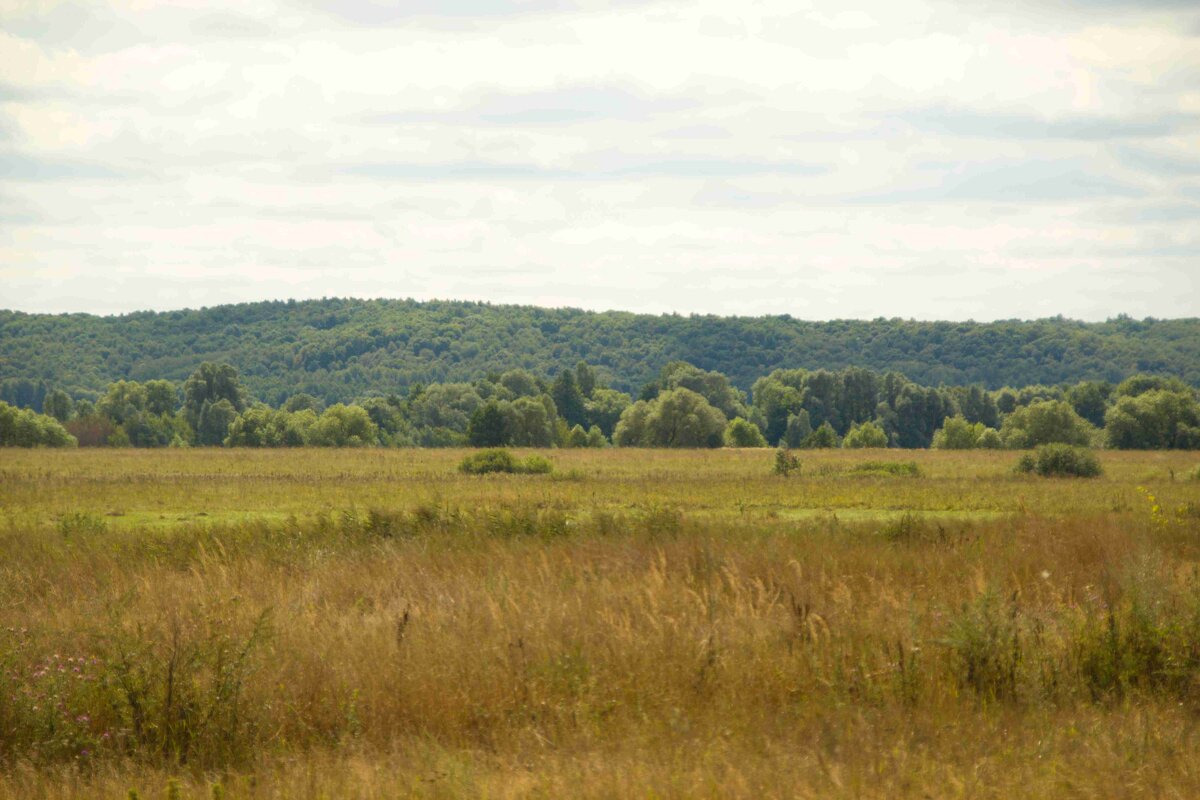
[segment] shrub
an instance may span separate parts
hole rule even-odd
[[[468,474],[479,475],[493,473],[526,474],[546,474],[552,471],[554,465],[547,459],[538,455],[533,455],[523,460],[516,459],[507,449],[488,449],[466,456],[459,465],[459,471]]]
[[[787,447],[781,447],[776,450],[774,466],[774,474],[786,477],[793,472],[799,473],[800,467],[800,462],[797,456],[791,454]]]
[[[1018,473],[1034,473],[1046,477],[1094,477],[1102,474],[1102,468],[1097,457],[1088,449],[1062,444],[1051,444],[1038,447],[1035,453],[1022,455],[1015,468]]]
[[[914,462],[866,461],[855,465],[849,469],[850,474],[863,475],[877,475],[890,476],[917,477],[921,474],[918,465]]]

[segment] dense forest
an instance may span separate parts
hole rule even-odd
[[[1119,382],[1136,373],[1166,374],[1200,386],[1200,320],[1135,320],[1123,317],[1098,324],[1056,319],[983,323],[922,322],[899,320],[807,322],[787,317],[660,316],[439,301],[329,299],[317,301],[267,302],[168,312],[140,312],[121,316],[45,315],[0,311],[0,400],[37,409],[49,386],[96,402],[115,380],[184,380],[204,361],[227,363],[236,369],[250,397],[277,407],[299,392],[331,405],[370,395],[405,394],[415,385],[472,382],[489,373],[520,367],[537,376],[553,376],[583,360],[613,389],[635,395],[673,360],[726,375],[734,386],[749,392],[755,381],[777,369],[839,369],[859,367],[879,372],[898,372],[922,386],[979,385],[992,391],[1007,386],[1074,384],[1081,381]]]

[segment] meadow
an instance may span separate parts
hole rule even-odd
[[[774,475],[772,450],[556,450],[551,475],[464,475],[455,470],[463,450],[137,450],[0,451],[0,798],[760,797],[1200,797],[1200,462],[1187,452],[1100,452],[1105,474],[1095,479],[1049,479],[1013,473],[1018,453],[1000,451],[800,451],[799,473]]]

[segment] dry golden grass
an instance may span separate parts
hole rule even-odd
[[[465,477],[454,470],[463,451],[155,451],[3,452],[0,472],[0,669],[0,797],[162,797],[171,780],[182,797],[298,797],[1200,797],[1196,735],[1200,698],[1200,481],[1185,479],[1197,460],[1186,454],[1103,453],[1105,476],[1091,481],[1014,477],[1012,453],[805,452],[801,476],[774,477],[771,451],[668,452],[555,451],[556,475]],[[852,474],[856,462],[899,459],[918,463],[920,478]]]

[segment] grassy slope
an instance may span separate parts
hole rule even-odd
[[[540,796],[1150,797],[1200,794],[1192,741],[1200,667],[1180,644],[1199,620],[1200,483],[1183,477],[1196,463],[1191,454],[1102,453],[1107,475],[1094,481],[1050,481],[1012,476],[1010,453],[911,453],[923,477],[852,477],[852,464],[896,453],[806,453],[801,477],[774,478],[770,452],[556,451],[558,476],[468,478],[454,473],[455,451],[147,451],[7,452],[0,469],[0,626],[8,685],[0,695],[0,796],[122,796],[130,786],[157,797],[172,774],[197,798],[215,781],[248,797]],[[140,667],[148,702],[161,693],[172,651],[194,654],[178,671],[195,690],[195,707],[159,721],[191,736],[160,748],[157,730],[133,736],[115,688],[119,656]],[[72,718],[86,711],[88,722],[50,730],[23,697],[46,690],[46,677],[32,677],[51,655],[96,657],[97,682],[61,690]],[[222,640],[243,641],[265,610],[271,634],[249,654],[237,719],[213,695],[212,651]],[[1141,643],[1117,636],[1126,679],[1103,688],[1109,609],[1123,630],[1142,631]],[[88,741],[55,745],[65,728]],[[1162,663],[1139,662],[1157,641]],[[1159,516],[1138,486],[1157,496]]]

